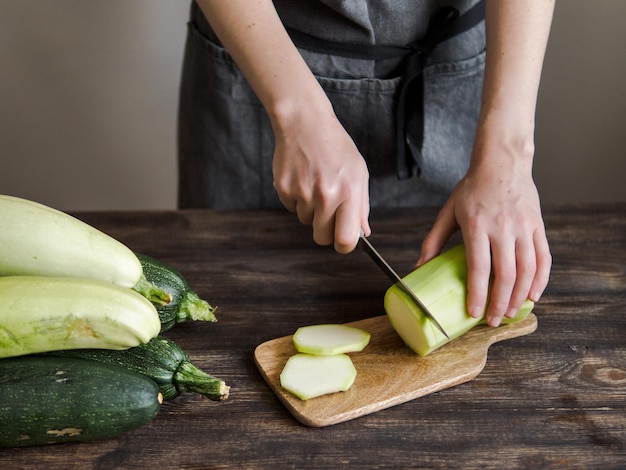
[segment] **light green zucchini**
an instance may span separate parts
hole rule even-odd
[[[68,214],[45,205],[29,200],[7,195],[0,195],[0,218],[2,225],[0,231],[0,275],[25,275],[86,278],[103,280],[123,287],[135,288],[147,298],[167,304],[170,296],[146,282],[142,270],[141,264],[132,250],[114,238]]]
[[[144,297],[131,289],[120,287],[105,281],[64,277],[18,276],[2,276],[0,280],[0,358],[63,349],[90,348],[125,349],[145,343],[158,335],[161,325],[159,317],[153,304]]]
[[[427,355],[450,341],[463,335],[476,326],[487,323],[484,318],[472,318],[466,309],[467,289],[467,266],[464,245],[460,244],[441,254],[415,270],[402,279],[430,311],[448,334],[449,339],[445,337],[433,323],[422,312],[409,297],[396,285],[389,288],[385,294],[384,307],[394,329],[412,350],[422,356]],[[502,324],[518,322],[526,318],[534,307],[534,302],[526,300],[514,318],[503,318]]]

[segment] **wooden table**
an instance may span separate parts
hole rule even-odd
[[[485,370],[475,380],[357,419],[322,428],[310,428],[298,423],[270,390],[254,364],[253,353],[258,344],[293,333],[299,325],[324,322],[348,322],[384,314],[382,299],[389,282],[362,251],[342,256],[312,243],[309,227],[301,226],[293,215],[283,212],[158,211],[154,212],[84,212],[75,215],[126,243],[132,249],[163,259],[179,269],[199,294],[219,307],[217,324],[184,323],[169,332],[169,336],[186,349],[196,364],[232,385],[230,399],[219,404],[188,393],[164,405],[158,417],[146,426],[110,441],[0,450],[0,468],[138,468],[235,469],[258,468],[557,468],[626,468],[626,203],[601,205],[550,206],[544,210],[554,261],[550,285],[535,310],[540,323],[535,333],[491,346]],[[373,211],[371,219],[376,245],[402,275],[409,272],[418,254],[419,244],[437,215],[434,209]]]

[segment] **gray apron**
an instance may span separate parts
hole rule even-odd
[[[418,110],[419,120],[398,118],[399,100],[403,93],[408,59],[392,54],[379,57],[380,44],[401,47],[429,36],[429,25],[441,2],[392,0],[375,2],[348,2],[339,0],[297,1],[275,1],[275,6],[305,60],[329,97],[338,118],[352,138],[366,161],[370,172],[370,203],[372,207],[424,206],[442,204],[468,167],[480,104],[484,62],[484,26],[482,22],[466,31],[443,39],[429,53],[419,76],[418,94],[411,92],[401,101],[410,111]],[[231,57],[221,45],[197,6],[193,2],[182,71],[178,124],[179,175],[178,202],[180,208],[250,209],[283,207],[273,189],[272,162],[274,143],[271,125],[264,109]],[[476,1],[450,2],[463,14]],[[398,127],[405,126],[402,135],[410,144],[406,153],[398,139]],[[351,54],[355,45],[374,55]],[[333,47],[349,44],[348,53]]]

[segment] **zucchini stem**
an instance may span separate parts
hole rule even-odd
[[[184,298],[181,301],[176,320],[178,323],[183,322],[189,319],[213,322],[217,322],[217,319],[214,313],[217,308],[212,306],[206,301],[199,297],[195,292],[189,290],[185,292]]]
[[[176,370],[173,381],[178,389],[179,393],[188,392],[193,392],[198,393],[214,401],[221,401],[228,398],[230,387],[222,380],[208,374],[201,370],[189,361],[183,361]]]
[[[172,300],[172,296],[168,292],[149,281],[147,279],[143,273],[142,273],[141,277],[132,289],[139,293],[152,302],[163,306],[168,305]]]

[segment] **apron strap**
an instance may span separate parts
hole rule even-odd
[[[400,82],[398,99],[395,112],[396,120],[397,170],[398,179],[403,179],[420,175],[419,163],[423,139],[423,71],[428,57],[439,43],[465,32],[479,24],[485,17],[484,0],[480,0],[461,16],[455,7],[447,6],[437,9],[431,18],[425,37],[404,46],[388,45],[362,45],[329,41],[287,27],[287,31],[295,45],[299,48],[313,52],[351,58],[367,60],[380,60],[405,58],[406,66]]]

